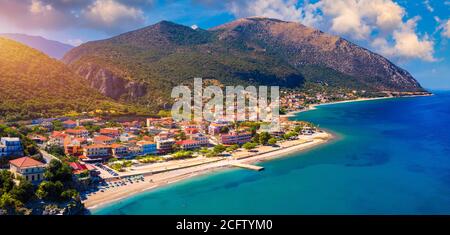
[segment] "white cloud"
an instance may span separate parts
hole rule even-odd
[[[71,39],[67,40],[67,43],[73,46],[77,46],[81,45],[84,41],[80,39]]]
[[[0,0],[0,21],[7,22],[7,24],[20,30],[28,31],[32,30],[36,31],[43,30],[57,30],[71,28],[81,28],[94,29],[113,34],[132,29],[145,24],[145,14],[144,10],[149,9],[153,6],[153,0],[57,0],[22,0],[18,1],[6,0]]]
[[[393,36],[395,42],[394,46],[386,49],[385,53],[392,56],[399,55],[405,58],[418,58],[427,61],[436,61],[433,55],[434,51],[434,44],[432,40],[430,40],[426,34],[421,40],[415,32],[416,25],[419,18],[416,17],[407,21],[399,30],[394,31]]]
[[[448,38],[450,38],[450,19],[448,20],[447,20],[445,24],[443,26],[443,30],[442,35]]]
[[[45,13],[53,10],[53,8],[51,4],[45,4],[38,0],[32,0],[29,8],[30,12],[34,14],[45,14]]]
[[[313,4],[309,4],[304,7],[299,7],[296,0],[253,0],[249,1],[239,0],[232,0],[227,3],[227,8],[238,18],[254,16],[260,16],[279,19],[289,21],[300,21],[304,24],[309,26],[313,26],[316,22],[320,20],[320,16],[313,12],[317,9]]]
[[[424,4],[426,8],[429,12],[434,12],[434,9],[431,5],[429,0],[424,0]]]
[[[256,0],[252,1],[248,1],[243,4],[239,1],[235,1],[230,3],[230,9],[235,15],[239,17],[252,16],[263,16],[267,17],[280,19],[294,21],[292,20],[297,20],[301,17],[302,13],[301,9],[296,7],[296,1],[288,0],[287,1],[281,0]],[[244,7],[241,6],[244,5]]]
[[[145,19],[143,11],[137,8],[125,5],[120,3],[113,0],[97,0],[87,7],[85,15],[88,19],[95,23],[100,25],[111,26],[115,24],[127,24],[127,22],[143,22]]]

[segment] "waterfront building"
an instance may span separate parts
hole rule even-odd
[[[184,140],[176,142],[176,144],[180,145],[181,149],[186,150],[190,150],[200,148],[201,146],[199,142],[194,140]]]
[[[222,129],[223,128],[228,126],[227,124],[223,123],[219,123],[213,122],[215,123],[211,123],[208,128],[208,134],[211,135],[216,135],[220,134],[220,133]]]
[[[229,145],[236,144],[243,144],[251,141],[252,136],[250,132],[246,132],[230,131],[230,133],[228,134],[221,134],[220,136],[220,140],[221,144]]]
[[[137,146],[140,146],[142,149],[142,154],[145,155],[152,154],[156,154],[158,153],[157,148],[157,144],[155,142],[147,141],[139,141],[138,143],[137,141]]]
[[[189,139],[192,140],[197,141],[199,145],[203,147],[203,146],[207,146],[209,145],[209,141],[207,136],[203,134],[199,133],[194,134],[190,135],[189,134]]]
[[[128,147],[120,144],[112,144],[111,147],[112,151],[112,155],[117,158],[121,158],[125,157],[129,154],[128,151]]]
[[[167,153],[171,151],[173,147],[174,143],[175,145],[175,140],[173,139],[157,139],[156,141],[158,153]]]
[[[83,156],[90,159],[103,159],[111,156],[112,152],[111,146],[107,145],[99,144],[93,144],[95,145],[85,146],[83,149]]]

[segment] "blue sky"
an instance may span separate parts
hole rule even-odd
[[[308,1],[298,0],[235,0],[221,1],[209,0],[43,0],[28,0],[18,1],[0,0],[0,32],[21,33],[36,35],[76,45],[88,41],[106,38],[164,20],[168,20],[189,26],[196,25],[205,29],[231,21],[237,18],[252,16],[262,16],[300,22],[308,26],[319,28],[325,32],[341,36],[357,44],[383,55],[407,70],[427,88],[434,89],[450,89],[450,0],[418,0],[414,1],[400,0],[312,0]]]

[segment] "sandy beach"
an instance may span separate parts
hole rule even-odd
[[[297,140],[286,141],[279,143],[279,147],[265,146],[261,146],[250,152],[244,149],[240,149],[229,157],[224,157],[208,158],[200,157],[193,159],[181,161],[159,165],[152,164],[147,166],[140,166],[133,169],[133,174],[137,174],[142,173],[144,180],[123,186],[105,189],[104,192],[98,191],[94,194],[90,195],[83,201],[87,209],[94,209],[105,205],[131,196],[142,192],[147,191],[193,177],[210,173],[226,168],[236,168],[231,165],[235,163],[246,164],[250,164],[268,160],[285,156],[291,153],[303,151],[325,143],[329,141],[334,137],[330,134],[325,132],[320,132],[313,135],[307,136],[303,136]],[[155,171],[155,169],[161,169],[166,167],[168,171]],[[150,173],[144,174],[144,172],[160,172],[155,174]]]
[[[318,104],[312,104],[307,107],[304,109],[296,111],[289,112],[284,115],[280,116],[283,117],[292,117],[299,113],[310,111],[316,109],[316,107],[321,106],[336,104],[345,103],[360,102],[365,101],[378,100],[396,98],[400,98],[398,97],[379,97],[375,98],[361,98],[349,100],[339,101],[326,103]],[[413,96],[407,96],[410,97],[415,97]]]

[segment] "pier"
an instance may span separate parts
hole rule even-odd
[[[230,165],[237,167],[258,171],[260,171],[264,170],[264,167],[253,165],[248,164],[236,163],[231,163]]]

